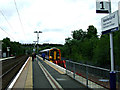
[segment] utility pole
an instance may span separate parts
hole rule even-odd
[[[42,31],[34,31],[34,33],[37,33],[37,52],[38,54],[38,50],[39,46],[38,47],[39,39],[39,33],[42,33]]]

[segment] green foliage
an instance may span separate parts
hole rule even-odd
[[[90,25],[87,30],[87,38],[96,37],[97,37],[97,29],[92,25]]]
[[[73,39],[79,40],[82,41],[86,36],[86,32],[85,32],[81,29],[79,30],[72,31],[72,35]]]
[[[109,34],[105,35],[102,35],[99,39],[97,34],[97,30],[93,25],[89,25],[91,26],[88,26],[87,32],[86,32],[81,29],[72,31],[72,38],[69,38],[69,37],[65,39],[65,43],[63,47],[61,47],[62,57],[67,57],[65,58],[72,59],[74,61],[86,63],[93,64],[99,66],[110,66],[110,45]],[[116,65],[119,65],[120,67],[120,60],[119,62],[120,56],[120,31],[113,33],[114,41],[114,56]]]
[[[120,66],[120,31],[118,31],[114,33],[114,52],[115,64]]]
[[[25,54],[25,52],[27,49],[18,42],[11,42],[9,38],[5,38],[1,41],[3,42],[2,48],[2,52],[6,52],[8,56],[7,47],[10,47],[10,51],[9,54],[12,55],[18,55],[16,56],[20,55]]]
[[[40,51],[41,50],[53,48],[50,46],[45,46],[43,47],[38,51]]]
[[[96,64],[96,65],[101,66],[102,65],[106,65],[110,64],[110,51],[109,46],[110,48],[109,41],[109,36],[107,35],[105,35],[101,37],[100,40],[99,39],[96,47],[94,50],[94,52],[93,56],[94,54],[93,58]]]

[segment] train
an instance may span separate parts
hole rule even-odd
[[[55,47],[53,47],[53,48],[41,50],[39,53],[42,57],[42,53],[43,54],[45,55],[45,59],[49,60],[49,61],[61,66],[65,68],[66,68],[65,60],[61,60],[61,50]]]

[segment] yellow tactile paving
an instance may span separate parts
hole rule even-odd
[[[59,70],[59,69],[46,61],[44,61],[41,57],[37,56],[47,64],[57,71],[61,74],[65,74],[64,71]]]
[[[24,67],[22,67],[19,73],[18,75],[17,73],[17,75],[13,81],[15,82],[12,82],[10,86],[8,87],[10,88],[14,88],[12,89],[17,88],[24,88],[25,87],[25,83],[28,71],[29,64],[30,58],[27,59],[29,60],[27,60],[25,65],[24,63]]]
[[[51,64],[46,61],[44,62],[46,63],[57,71],[61,74],[65,74],[65,73],[61,71],[57,68],[55,67]]]
[[[28,70],[27,77],[25,85],[25,89],[26,88],[32,89],[33,87],[33,80],[32,67],[32,59],[31,57],[29,63],[30,61],[29,65],[28,69],[29,68]]]

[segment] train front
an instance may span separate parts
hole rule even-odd
[[[61,54],[60,49],[55,48],[51,48],[53,49],[50,49],[49,54],[49,60],[52,62],[56,61],[61,60]]]
[[[65,68],[66,68],[65,61],[63,60],[61,60],[61,53],[60,49],[54,48],[53,48],[49,50],[49,61],[50,61]]]

